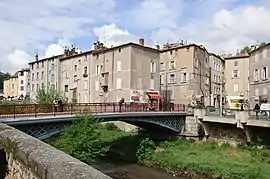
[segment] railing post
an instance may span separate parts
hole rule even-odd
[[[15,115],[16,111],[15,107],[16,107],[14,103],[13,108],[14,118],[15,120],[16,113]]]
[[[115,111],[115,103],[113,103],[113,114]]]
[[[127,112],[127,108],[126,110],[127,107],[125,102],[125,112]]]
[[[37,105],[35,103],[34,106],[35,118],[37,117]]]
[[[56,110],[54,109],[58,108],[53,106],[53,109],[54,113],[53,113],[55,117],[56,113]],[[54,105],[55,105],[55,104],[54,103]]]

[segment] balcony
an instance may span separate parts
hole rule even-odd
[[[108,88],[108,81],[109,73],[105,73],[103,74],[102,74],[100,82],[101,82],[101,87],[107,86]]]

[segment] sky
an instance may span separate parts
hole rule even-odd
[[[270,0],[75,0],[0,0],[0,43],[0,71],[9,72],[13,73],[23,67],[27,67],[27,63],[34,60],[34,56],[38,52],[40,58],[61,54],[64,46],[73,44],[84,52],[91,49],[94,41],[99,40],[108,46],[117,45],[128,42],[134,42],[138,43],[138,38],[144,38],[146,45],[153,46],[157,44],[171,43],[183,40],[189,42],[203,45],[211,52],[219,54],[224,53],[235,53],[244,46],[253,44],[257,42],[270,41]]]

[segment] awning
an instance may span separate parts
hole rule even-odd
[[[147,94],[149,97],[149,99],[162,99],[162,96],[159,94],[152,94],[151,93]]]
[[[131,99],[132,100],[136,101],[140,100],[139,96],[132,96]]]

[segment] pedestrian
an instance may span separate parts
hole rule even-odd
[[[62,112],[63,112],[63,103],[61,99],[58,100],[59,111]]]
[[[256,103],[254,109],[254,110],[256,113],[256,119],[258,119],[258,114],[260,111],[260,107],[258,103]]]
[[[57,112],[57,108],[58,102],[56,99],[53,100],[54,112]]]
[[[119,113],[123,112],[122,111],[122,106],[125,101],[124,98],[121,98],[120,102],[119,100]]]

